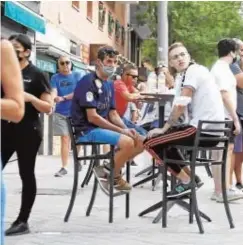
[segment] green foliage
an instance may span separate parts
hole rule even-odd
[[[141,54],[142,52],[142,57],[150,58],[151,61],[154,67],[156,66],[157,62],[156,63],[157,59],[157,40],[155,39],[147,39],[149,40],[144,40],[142,45]]]
[[[180,41],[184,43],[190,52],[193,58],[198,62],[209,67],[216,58],[216,45],[219,40],[226,37],[237,37],[243,40],[243,18],[239,15],[239,11],[241,2],[229,1],[222,2],[200,1],[181,1],[169,2],[168,6],[169,30],[169,42]],[[149,1],[145,2],[142,2],[141,8],[147,7],[147,10],[142,13],[138,14],[138,20],[140,24],[147,23],[152,31],[152,37],[156,39],[157,33],[156,34],[157,24],[157,2]],[[153,60],[156,60],[156,40],[148,40],[143,42],[142,53],[143,56],[149,57]]]

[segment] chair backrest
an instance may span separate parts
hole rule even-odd
[[[233,121],[228,120],[224,121],[212,121],[206,120],[208,121],[199,121],[197,130],[196,139],[196,143],[206,139],[210,141],[215,141],[224,142],[228,140],[226,139],[229,139],[232,133],[233,127]],[[211,136],[213,135],[214,137]]]
[[[229,120],[225,120],[227,121],[199,121],[194,145],[196,149],[195,148],[195,156],[198,151],[199,150],[198,148],[202,147],[206,149],[221,150],[223,151],[223,161],[226,161],[229,142],[231,135],[232,137],[233,126],[233,122]]]
[[[67,117],[66,120],[67,120],[69,135],[70,136],[72,149],[75,157],[76,159],[78,156],[77,149],[76,138],[76,134],[75,125],[74,125],[71,117]]]

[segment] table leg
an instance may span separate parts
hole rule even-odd
[[[142,170],[135,175],[135,177],[137,177],[147,172],[152,171],[152,166],[150,166]]]
[[[151,212],[153,212],[157,210],[157,209],[161,209],[161,210],[155,218],[154,217],[153,223],[158,223],[162,217],[162,201],[159,202],[151,206],[140,213],[139,214],[140,217],[145,215]],[[190,208],[190,206],[187,202],[177,199],[179,200],[168,201],[167,208],[168,212],[174,205],[178,205],[185,210],[189,212]],[[200,216],[209,222],[213,221],[204,213],[200,211],[199,212]]]
[[[133,183],[133,187],[135,187],[139,185],[143,184],[152,180],[158,177],[159,173],[155,173],[154,175],[149,176],[144,179],[141,180],[134,184]]]

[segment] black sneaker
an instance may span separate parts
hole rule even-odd
[[[62,177],[68,173],[66,169],[64,168],[62,168],[53,176],[58,177]]]
[[[173,190],[167,193],[167,197],[169,198],[180,197],[186,195],[191,192],[191,182],[187,184],[179,183],[175,186]]]
[[[236,183],[236,185],[235,185],[237,189],[242,190],[243,190],[243,185],[240,183]]]
[[[5,231],[5,235],[8,236],[21,235],[30,233],[30,232],[29,228],[28,223],[23,222],[19,221],[17,221],[13,223],[10,228]]]

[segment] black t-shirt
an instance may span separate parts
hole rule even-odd
[[[22,71],[23,80],[24,84],[24,91],[37,97],[37,98],[41,98],[40,97],[44,92],[49,93],[51,92],[51,88],[48,80],[44,73],[30,62],[28,66],[25,67]],[[38,124],[39,120],[39,113],[40,113],[30,102],[26,102],[25,105],[25,114],[23,118],[19,124]]]
[[[24,91],[33,95],[37,97],[39,99],[41,95],[46,92],[49,93],[51,92],[51,88],[48,80],[42,71],[35,66],[31,63],[22,70],[22,74],[24,83]],[[30,102],[26,102],[25,105],[25,113],[24,117],[21,122],[23,121],[27,121],[29,122],[38,120],[39,116],[39,111],[37,111],[35,107]]]

